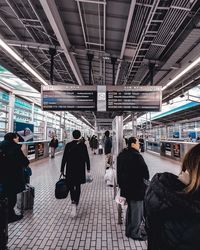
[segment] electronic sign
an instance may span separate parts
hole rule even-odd
[[[106,110],[109,111],[160,111],[162,102],[162,90],[161,86],[107,86],[106,96],[107,102],[107,106]]]
[[[112,85],[104,86],[86,86],[66,85],[68,86],[60,85],[50,85],[48,86],[43,86],[42,91],[42,106],[43,110],[62,111],[66,110],[83,111],[146,111],[160,111],[162,102],[162,86],[110,86]]]
[[[83,110],[92,111],[96,111],[97,109],[97,95],[96,86],[76,86],[72,85],[68,86],[58,85],[50,85],[48,86],[43,86],[42,91],[42,106],[43,110],[61,111],[68,110],[75,110],[79,111]]]

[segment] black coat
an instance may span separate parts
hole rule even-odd
[[[182,191],[185,185],[176,178],[178,177],[170,173],[164,173],[162,174],[156,174],[153,178],[149,187],[147,190],[145,198],[145,207],[146,225],[148,236],[148,250],[200,250],[200,187],[196,192],[187,194]]]
[[[112,145],[112,138],[110,137],[105,137],[104,148],[105,155],[111,153]]]
[[[49,144],[49,147],[57,148],[58,146],[58,140],[56,139],[52,139]]]
[[[73,141],[66,144],[63,156],[61,167],[61,172],[65,172],[63,171],[65,170],[66,178],[68,183],[73,185],[85,183],[86,179],[85,170],[87,164],[87,169],[89,172],[90,168],[90,162],[88,153],[86,145],[82,142],[77,140],[73,140]],[[65,168],[65,166],[66,167],[66,171]]]
[[[117,181],[121,190],[121,196],[125,197],[128,200],[136,200],[134,201],[142,200],[144,199],[144,195],[146,190],[146,186],[144,183],[144,179],[148,180],[149,178],[149,173],[148,168],[142,156],[136,149],[132,148],[128,149],[125,149],[118,155],[117,160]]]
[[[0,182],[1,184],[2,182],[5,193],[13,193],[15,194],[21,192],[25,189],[25,179],[24,175],[23,168],[28,166],[29,165],[29,161],[28,159],[23,153],[20,145],[14,142],[4,141],[3,140],[0,144],[0,149],[4,156],[2,161],[0,165]]]

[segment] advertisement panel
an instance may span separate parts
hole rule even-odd
[[[40,143],[36,144],[37,158],[43,157],[44,155],[44,143]]]
[[[180,144],[173,144],[173,153],[174,157],[179,158],[180,158]]]
[[[29,141],[33,141],[34,133],[34,126],[33,124],[29,124],[20,122],[14,121],[14,132],[15,132],[21,137],[21,141],[25,141],[25,142]]]
[[[30,144],[29,146],[28,144],[28,149],[27,158],[30,160],[32,160],[36,158],[35,144]]]

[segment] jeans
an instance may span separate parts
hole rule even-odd
[[[141,231],[140,226],[143,219],[143,201],[139,201],[129,200],[128,202],[128,206],[126,216],[126,225],[125,223],[126,229],[126,236],[129,237],[133,238],[137,238],[141,236]]]
[[[70,188],[70,193],[72,204],[74,204],[78,205],[80,197],[81,189],[80,185],[71,185]]]

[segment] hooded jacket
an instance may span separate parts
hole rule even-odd
[[[145,206],[146,228],[148,236],[148,250],[199,250],[200,248],[200,188],[196,191],[192,193],[184,193],[185,184],[178,180],[177,176],[170,173],[163,173],[161,174],[156,174],[153,178],[149,187],[147,190],[145,198]]]

